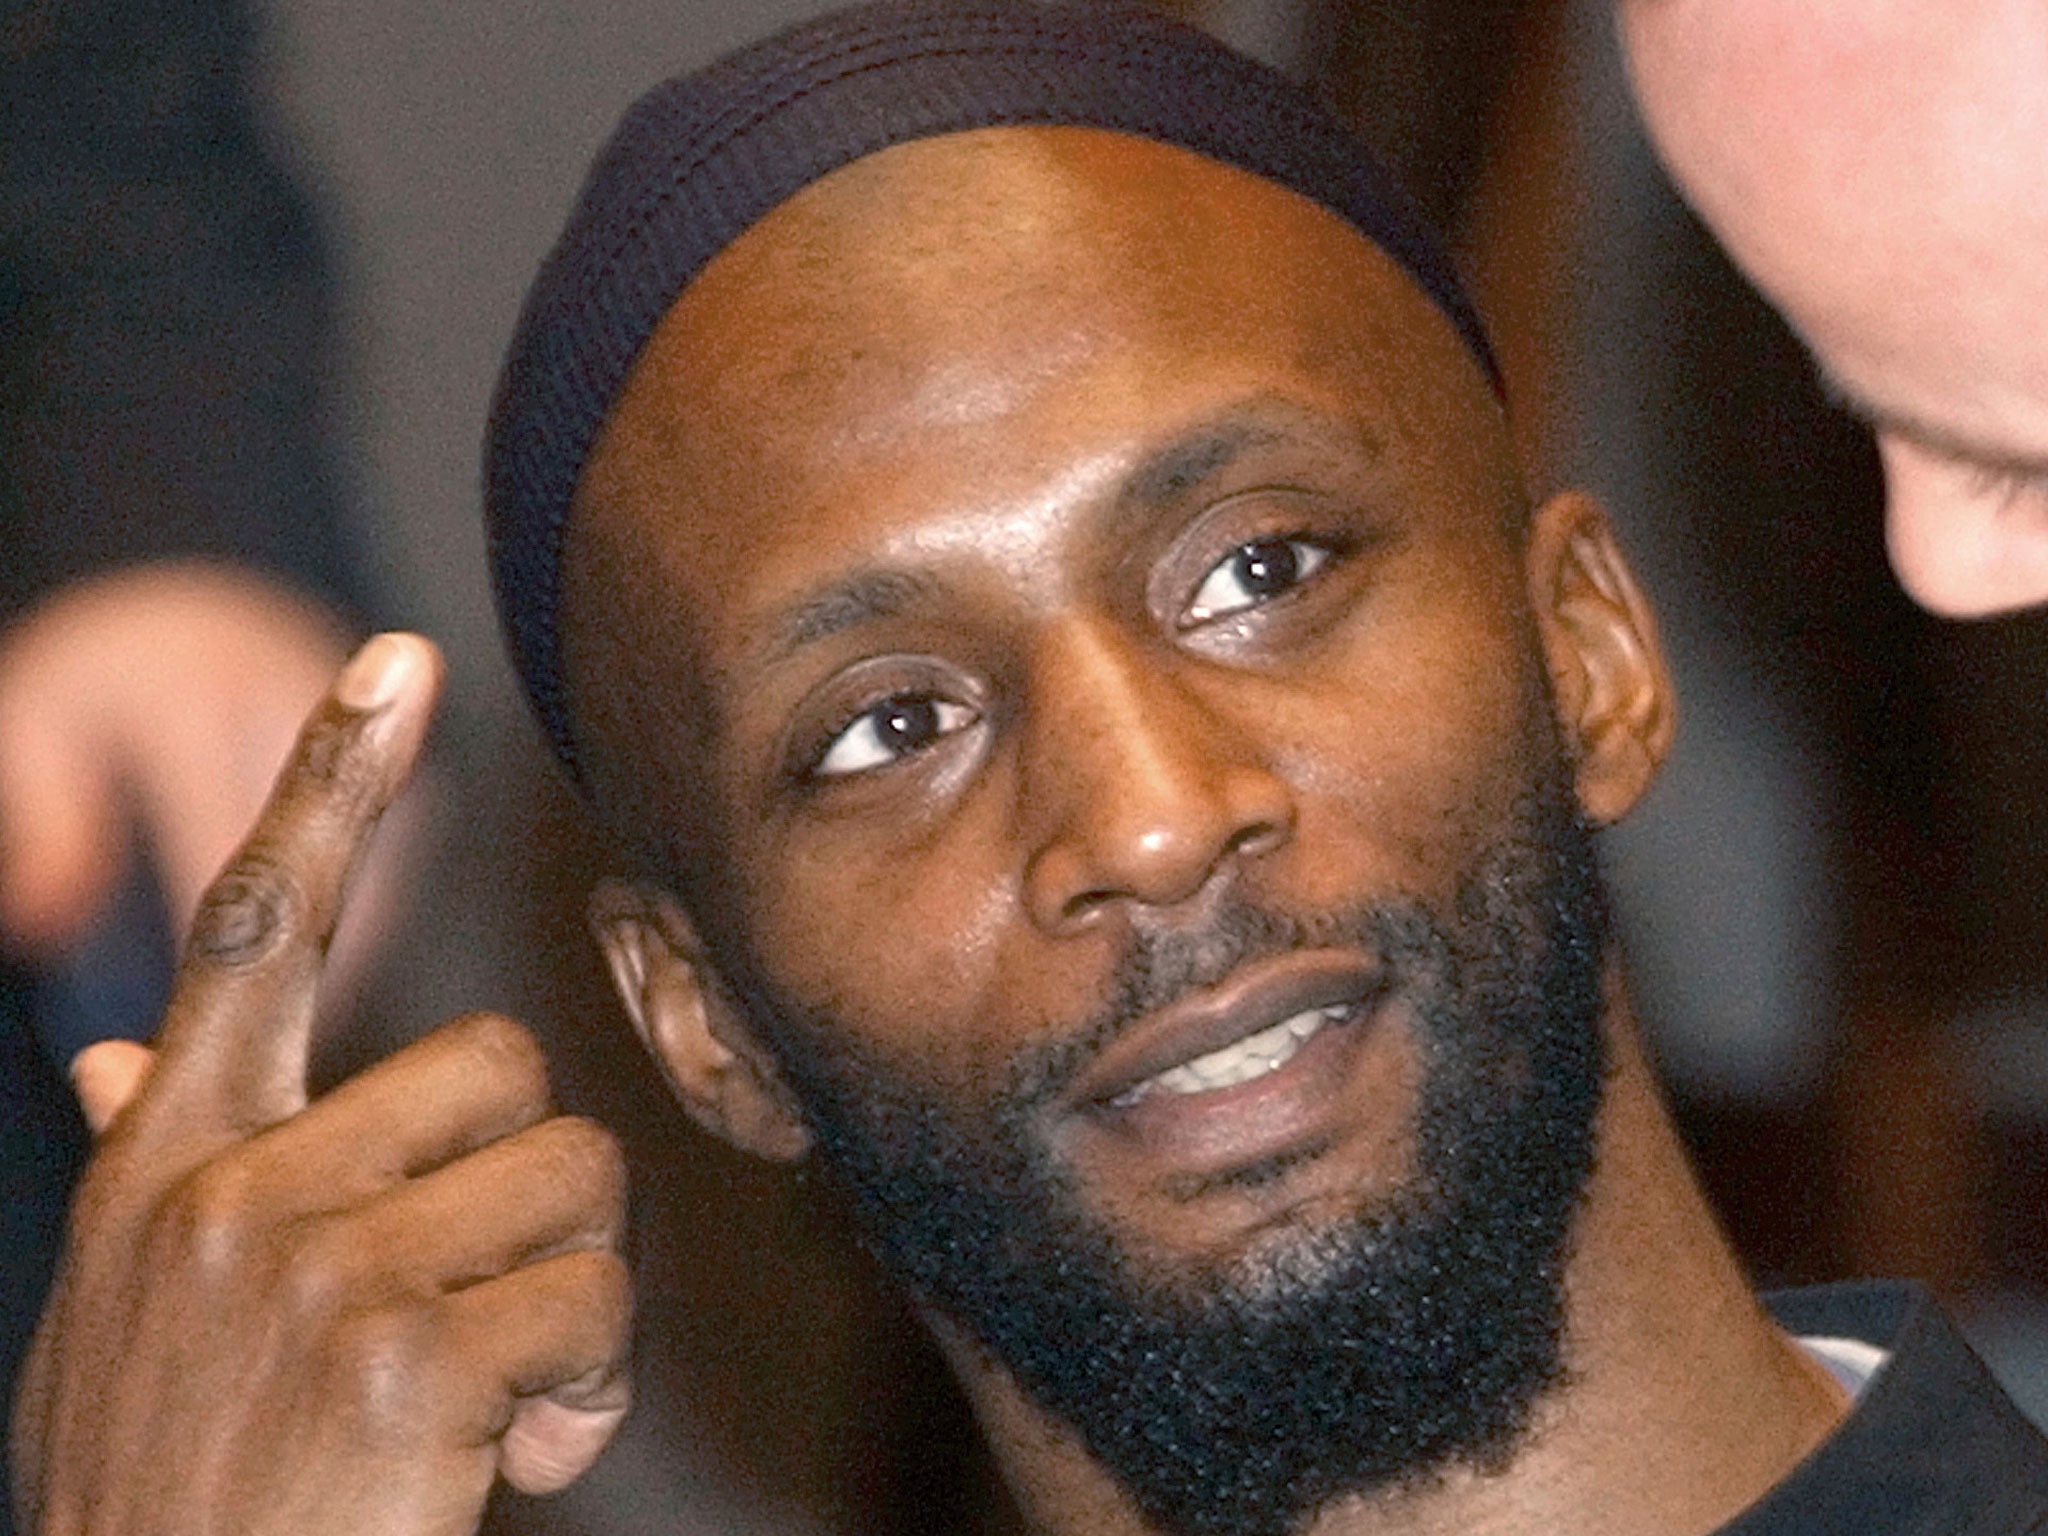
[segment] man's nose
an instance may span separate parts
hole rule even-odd
[[[1080,931],[1123,902],[1170,907],[1197,894],[1225,865],[1276,850],[1290,838],[1296,817],[1292,793],[1246,734],[1207,704],[1169,657],[1157,656],[1110,624],[1076,620],[1048,635],[1034,661],[1020,789],[1033,847],[1025,873],[1025,896],[1033,921],[1049,934]]]

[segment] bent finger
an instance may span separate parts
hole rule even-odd
[[[499,1441],[501,1474],[525,1491],[550,1491],[571,1481],[594,1461],[625,1415],[630,1395],[627,1361],[631,1324],[631,1284],[623,1261],[611,1253],[580,1250],[525,1267],[442,1299],[444,1337],[471,1380],[496,1380],[503,1395],[491,1403],[479,1402],[471,1430],[479,1441]]]
[[[199,1115],[221,1127],[243,1130],[274,1123],[303,1108],[310,1029],[325,950],[337,920],[350,871],[378,818],[405,781],[425,734],[440,676],[439,653],[417,635],[377,635],[356,654],[312,716],[252,833],[202,898],[179,969],[160,1041],[160,1057],[142,1108],[180,1117]]]
[[[619,1400],[615,1404],[571,1406],[551,1397],[521,1399],[515,1406],[511,1423],[500,1443],[500,1476],[521,1492],[538,1495],[560,1491],[588,1471],[611,1440],[629,1410],[628,1377],[607,1378],[604,1389]]]
[[[500,1014],[474,1013],[453,1020],[337,1086],[297,1116],[272,1128],[248,1148],[276,1172],[276,1178],[305,1190],[303,1197],[281,1188],[277,1193],[286,1207],[298,1211],[330,1210],[352,1203],[546,1120],[553,1112],[545,1057],[530,1032]]]
[[[550,1120],[309,1227],[297,1256],[299,1285],[308,1298],[355,1307],[381,1305],[396,1299],[458,1290],[577,1249],[615,1250],[626,1224],[624,1159],[612,1137],[594,1122],[565,1116]]]

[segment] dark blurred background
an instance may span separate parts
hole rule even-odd
[[[1876,1272],[1922,1278],[1955,1307],[2023,1400],[2048,1409],[2042,1173],[2048,1171],[2048,1031],[2041,1026],[2048,875],[2037,818],[2048,805],[2043,619],[1945,627],[1909,608],[1883,568],[1875,462],[1862,433],[1821,401],[1799,349],[1679,207],[1636,131],[1601,0],[1184,0],[1172,8],[1312,82],[1384,150],[1452,242],[1501,347],[1534,488],[1587,484],[1607,500],[1661,615],[1685,710],[1677,754],[1650,805],[1607,843],[1645,1018],[1708,1184],[1756,1275],[1769,1284]],[[485,587],[475,468],[485,401],[523,289],[616,113],[652,81],[820,7],[789,0],[273,0],[255,10],[267,125],[331,226],[348,368],[349,428],[385,610],[443,639],[453,661],[452,701],[438,739],[440,801],[426,886],[354,1024],[329,1041],[325,1071],[337,1074],[465,1007],[500,1007],[530,1021],[552,1045],[565,1103],[615,1125],[633,1156],[641,1284],[640,1411],[595,1474],[562,1497],[495,1506],[497,1531],[959,1532],[1002,1525],[962,1411],[931,1356],[801,1181],[725,1154],[670,1110],[609,997],[580,909],[608,856],[547,764],[499,655]]]

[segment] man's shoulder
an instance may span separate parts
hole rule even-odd
[[[1720,1536],[1788,1536],[1791,1532],[1925,1533],[1930,1536],[2013,1536],[2048,1531],[2048,1441],[2011,1401],[1933,1301],[1914,1286],[1887,1282],[1858,1282],[1774,1293],[1764,1299],[1780,1325],[1798,1336],[1862,1341],[1887,1355],[1863,1388],[1849,1416],[1831,1437],[1762,1501],[1726,1528]]]

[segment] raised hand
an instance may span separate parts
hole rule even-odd
[[[448,1533],[473,1531],[494,1475],[532,1492],[559,1487],[588,1467],[623,1415],[630,1286],[616,1249],[623,1218],[623,1166],[612,1138],[590,1122],[553,1115],[539,1048],[515,1023],[482,1014],[455,1021],[309,1105],[306,1056],[324,960],[351,868],[376,820],[403,782],[426,729],[440,668],[431,646],[412,636],[380,636],[359,652],[311,719],[253,834],[203,898],[150,1072],[102,1137],[74,1208],[66,1256],[16,1405],[13,1452],[24,1527],[52,1536],[127,1533]]]

